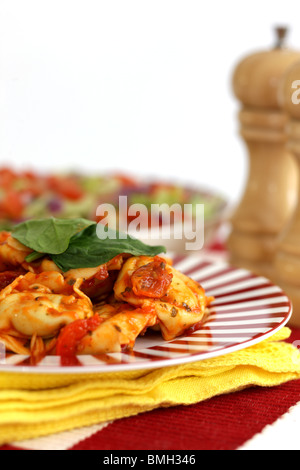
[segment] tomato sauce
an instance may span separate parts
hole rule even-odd
[[[22,274],[24,273],[20,271],[5,271],[0,273],[0,290],[4,289],[6,287],[13,282],[16,278]]]

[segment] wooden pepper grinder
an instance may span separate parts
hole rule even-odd
[[[293,158],[286,148],[286,133],[287,115],[280,107],[278,100],[278,88],[283,75],[290,66],[300,60],[300,52],[293,51],[284,47],[284,41],[286,34],[286,28],[277,28],[276,44],[273,49],[255,53],[243,59],[235,69],[233,77],[233,87],[235,95],[242,102],[242,107],[239,113],[239,119],[241,126],[240,133],[246,144],[249,155],[249,171],[247,184],[242,198],[231,220],[231,232],[227,241],[230,261],[234,265],[245,268],[262,275],[269,277],[277,238],[289,219],[296,203],[297,198],[298,176]],[[235,177],[233,171],[228,177]]]
[[[293,305],[293,314],[290,323],[294,326],[300,327],[300,184],[297,207],[290,222],[281,234],[276,254],[274,258],[274,265],[273,280],[279,284],[285,291],[292,301]],[[298,175],[300,175],[300,91],[299,87],[300,83],[300,62],[299,62],[289,69],[284,78],[282,84],[282,89],[280,95],[283,107],[289,116],[289,121],[287,127],[287,133],[288,139],[287,146],[290,151],[294,155],[297,166]]]

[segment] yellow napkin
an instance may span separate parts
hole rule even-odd
[[[130,416],[160,407],[191,404],[205,400],[217,395],[236,391],[253,385],[260,386],[274,386],[300,377],[300,355],[298,349],[291,344],[281,341],[289,337],[291,331],[285,327],[272,337],[246,349],[207,360],[160,369],[124,372],[85,374],[32,374],[0,372],[0,444],[27,439]]]

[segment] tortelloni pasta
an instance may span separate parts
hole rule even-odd
[[[64,278],[62,274],[54,271],[47,271],[39,274],[29,273],[17,277],[14,281],[2,290],[0,294],[0,338],[5,344],[8,349],[18,353],[31,353],[35,356],[39,348],[39,355],[43,355],[50,351],[54,344],[53,340],[59,333],[62,327],[77,320],[92,317],[94,313],[92,302],[79,288],[83,280],[79,279],[71,285]]]
[[[153,259],[143,256],[139,257],[133,257],[126,261],[114,286],[115,295],[117,299],[142,308],[150,307],[154,308],[157,318],[156,326],[161,330],[162,335],[165,340],[171,340],[180,335],[188,328],[201,321],[212,298],[207,298],[204,290],[199,284],[170,266],[164,259],[157,257]]]
[[[208,306],[212,299],[206,296],[203,288],[196,282],[173,268],[170,261],[162,257],[137,256],[121,253],[105,263],[93,268],[79,268],[63,272],[47,255],[32,262],[25,261],[31,251],[11,237],[9,233],[3,231],[0,235],[0,340],[4,342],[8,351],[29,355],[33,362],[38,361],[47,354],[55,354],[67,359],[82,354],[99,354],[122,351],[126,348],[133,348],[137,337],[144,334],[149,327],[162,335],[163,339],[168,341],[184,333],[187,329],[204,320]]]

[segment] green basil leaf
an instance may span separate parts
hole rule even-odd
[[[50,218],[29,220],[15,226],[12,230],[12,236],[24,245],[38,253],[51,254],[59,254],[66,251],[73,236],[87,227],[91,225],[96,226],[96,223],[83,218],[73,219],[60,219],[52,217]]]
[[[131,237],[127,234],[116,232],[110,229],[106,230],[107,234],[107,238],[103,239],[98,237],[96,230],[96,226],[92,225],[77,234],[73,236],[66,251],[60,254],[51,254],[50,257],[61,270],[65,272],[71,269],[81,268],[96,267],[107,262],[119,254],[124,253],[136,256],[144,255],[147,256],[154,256],[167,251],[164,246],[150,246],[145,244],[139,240]]]

